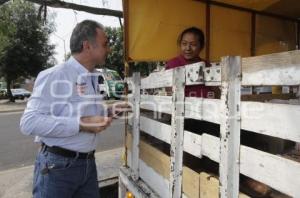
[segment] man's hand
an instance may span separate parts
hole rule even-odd
[[[80,131],[92,133],[98,133],[104,131],[109,125],[110,127],[111,121],[112,123],[112,119],[111,117],[95,116],[88,116],[84,117],[81,117],[80,120]]]
[[[109,107],[109,112],[111,113],[110,117],[115,118],[119,118],[121,117],[123,113],[127,112],[131,112],[132,111],[132,107],[126,102],[117,102],[115,103]]]

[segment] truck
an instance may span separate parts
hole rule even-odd
[[[123,0],[124,17],[125,71],[127,84],[124,88],[125,99],[132,105],[132,113],[127,113],[125,123],[125,131],[124,148],[113,153],[107,152],[105,157],[99,155],[98,178],[101,197],[116,197],[116,188],[118,185],[118,198],[127,197],[197,198],[276,197],[300,197],[300,143],[299,129],[298,125],[300,113],[300,53],[298,49],[300,45],[300,12],[298,0],[231,1],[227,0],[166,0],[160,1],[138,0]],[[166,61],[177,53],[176,41],[178,35],[184,28],[191,26],[196,26],[204,30],[206,35],[206,46],[201,56],[210,62],[214,63],[212,67],[207,67],[201,62],[171,70],[156,72],[143,79],[137,71],[129,76],[130,62],[149,61]],[[185,85],[220,86],[222,96],[216,99],[206,98],[185,97],[184,93]],[[184,130],[184,122],[186,118],[197,120],[203,124],[197,132]],[[104,85],[106,75],[99,79],[100,89],[108,98],[115,85]],[[171,86],[172,93],[154,95],[147,91]],[[171,121],[162,120],[164,114],[171,115]],[[119,160],[124,149],[123,164]]]
[[[125,161],[119,172],[119,198],[130,197],[168,197],[209,198],[220,197],[225,198],[248,197],[300,197],[300,151],[299,144],[300,140],[298,122],[300,114],[300,54],[299,1],[246,1],[190,0],[170,1],[124,0],[125,61],[129,62],[142,61],[164,61],[176,55],[176,37],[185,27],[198,26],[206,32],[206,47],[202,55],[209,61],[216,63],[211,67],[207,67],[201,62],[174,69],[154,73],[143,80],[138,72],[129,75],[129,64],[126,64],[127,100],[133,107],[133,112],[127,114],[125,141]],[[188,97],[184,95],[185,85],[203,84],[207,86],[218,86],[221,90],[221,97],[215,99]],[[183,130],[186,118],[197,120],[203,124],[197,132]],[[146,90],[171,87],[173,95],[152,95]],[[161,114],[171,115],[171,122],[161,121]],[[257,90],[257,87],[268,87],[260,90],[269,90],[264,93],[258,92],[254,94],[251,90]]]
[[[117,71],[105,68],[101,68],[103,69],[96,69],[96,70],[99,74],[98,78],[99,90],[100,94],[104,96],[105,99],[115,98],[116,99],[121,99],[124,95],[124,82],[121,77],[118,73]]]

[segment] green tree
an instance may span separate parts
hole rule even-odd
[[[123,37],[123,32],[121,28],[120,27],[116,28],[110,27],[106,27],[106,32],[108,36],[110,42],[110,46],[111,52],[108,56],[105,67],[112,69],[117,70],[119,74],[123,77],[124,77],[124,61],[123,44],[124,46]],[[133,72],[140,72],[142,76],[148,76],[156,67],[157,63],[155,62],[134,62],[136,63],[131,63],[129,64],[130,68],[130,74]]]
[[[4,43],[4,47],[0,48],[0,74],[2,74],[7,83],[7,90],[11,101],[14,101],[10,90],[13,81],[21,77],[25,78],[35,76],[42,70],[50,66],[53,61],[54,46],[49,44],[49,34],[53,31],[54,27],[53,23],[49,22],[45,22],[38,19],[38,10],[32,3],[21,0],[14,0],[16,1],[11,1],[5,4],[0,7],[0,42]],[[9,31],[5,31],[8,27]]]
[[[116,70],[123,78],[124,76],[124,67],[123,48],[123,33],[121,28],[107,27],[106,26],[105,30],[109,39],[110,47],[111,51],[107,58],[105,66],[106,67],[110,69]]]

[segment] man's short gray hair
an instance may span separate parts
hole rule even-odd
[[[71,54],[80,53],[82,50],[84,41],[88,41],[94,43],[97,33],[96,29],[98,28],[104,31],[104,26],[101,24],[95,21],[89,20],[85,20],[77,24],[72,33],[70,40],[70,46]]]

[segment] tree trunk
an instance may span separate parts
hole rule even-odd
[[[10,102],[15,102],[15,100],[12,94],[11,89],[11,80],[7,78],[6,80],[7,86],[7,91],[8,97]]]

